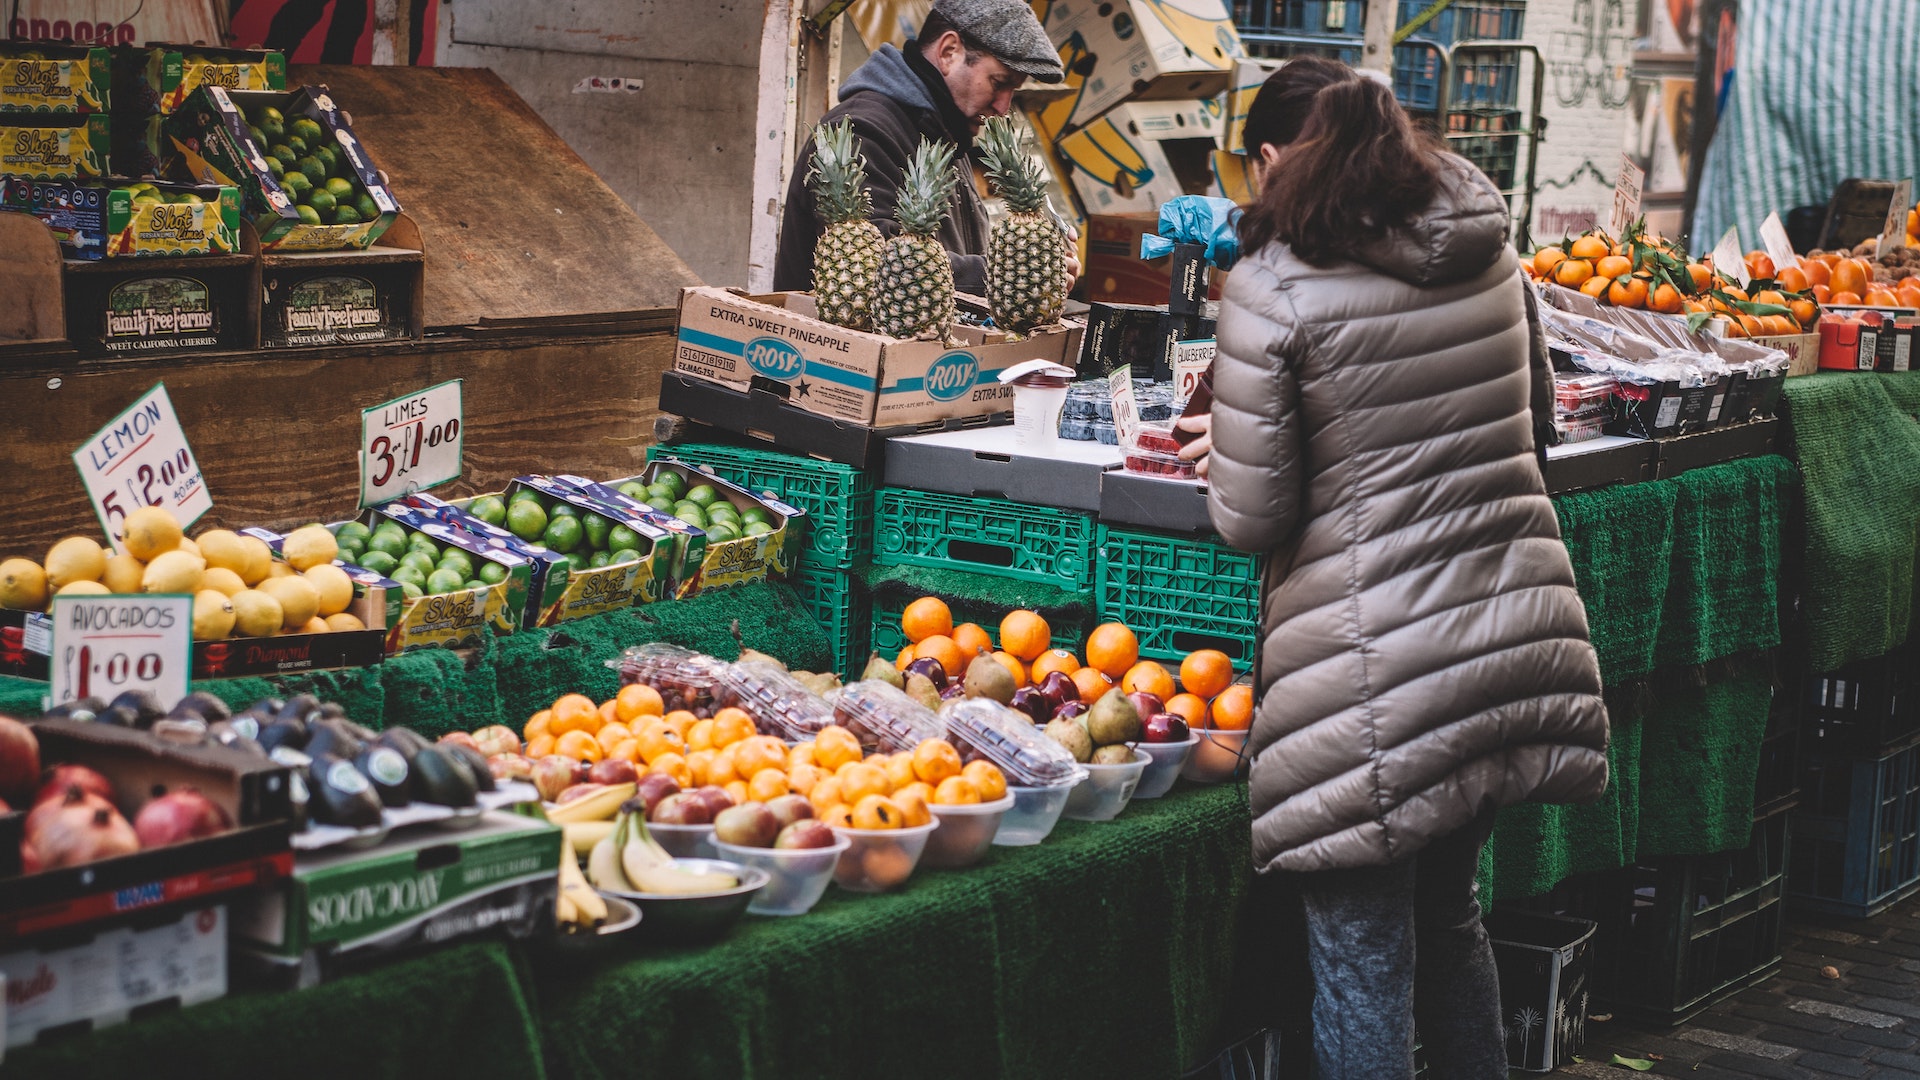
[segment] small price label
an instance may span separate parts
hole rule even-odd
[[[49,706],[55,706],[87,697],[109,700],[127,690],[146,689],[168,707],[187,694],[191,669],[192,596],[174,594],[100,596],[55,596],[52,608],[52,641]]]
[[[212,508],[210,496],[163,383],[158,383],[72,454],[99,519],[117,551],[125,553],[123,521],[129,513],[144,506],[162,506],[171,511],[185,529]]]
[[[1907,210],[1913,205],[1913,179],[1899,181],[1896,185],[1882,232],[1878,240],[1876,252],[1884,252],[1907,246],[1907,238],[1905,226]]]
[[[461,473],[463,440],[462,381],[457,379],[363,410],[363,434],[360,461],[362,509],[456,479]]]
[[[1740,244],[1737,226],[1730,226],[1712,252],[1714,270],[1735,280],[1743,289],[1749,284],[1750,278]]]
[[[1131,447],[1135,444],[1139,423],[1132,383],[1132,373],[1129,365],[1121,365],[1113,370],[1108,377],[1113,416],[1117,434],[1123,447]]]
[[[1772,212],[1763,222],[1759,229],[1763,247],[1775,267],[1776,275],[1781,270],[1798,265],[1798,259],[1777,212]]]
[[[1175,399],[1178,403],[1190,400],[1202,378],[1212,365],[1216,350],[1216,342],[1210,339],[1175,342],[1173,347],[1174,351],[1172,367],[1175,384]]]
[[[1645,171],[1634,163],[1631,156],[1623,153],[1613,200],[1610,223],[1610,233],[1616,238],[1620,237],[1639,215]]]

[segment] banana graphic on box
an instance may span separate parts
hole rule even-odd
[[[1126,197],[1152,180],[1155,174],[1139,148],[1111,117],[1104,118],[1062,139],[1057,149],[1071,171],[1083,173]]]
[[[1212,0],[1141,0],[1179,42],[1197,57],[1219,61],[1230,60],[1245,54],[1224,5]],[[1198,11],[1191,8],[1208,9]]]

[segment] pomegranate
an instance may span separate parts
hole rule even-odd
[[[40,756],[37,738],[27,725],[12,717],[0,716],[0,796],[14,803],[25,804],[29,795],[33,792],[40,773]]]
[[[142,849],[172,844],[220,833],[232,827],[227,812],[195,789],[183,787],[151,800],[139,812],[134,821],[134,830]]]
[[[110,802],[71,785],[61,797],[42,804],[30,815],[26,826],[24,843],[32,847],[39,866],[49,870],[137,852],[141,846],[133,828]]]
[[[32,846],[23,840],[20,846],[21,873],[28,874],[39,872],[42,868],[38,853]]]
[[[83,791],[112,803],[115,797],[115,791],[110,781],[97,771],[82,765],[63,764],[54,766],[34,797],[33,803],[36,807],[45,802],[61,798],[69,787],[78,787]]]

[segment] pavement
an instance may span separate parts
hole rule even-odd
[[[1621,1020],[1598,1022],[1590,1016],[1580,1060],[1550,1074],[1621,1079],[1638,1073],[1611,1062],[1614,1056],[1654,1062],[1646,1075],[1715,1080],[1734,1078],[1920,1080],[1920,895],[1870,920],[1810,922],[1805,916],[1791,916],[1782,933],[1783,967],[1779,974],[1716,1005],[1676,1028],[1641,1028]]]

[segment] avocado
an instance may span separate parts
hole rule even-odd
[[[374,741],[380,745],[389,747],[399,752],[410,764],[419,751],[432,745],[410,729],[404,728],[392,728],[379,733]]]
[[[133,726],[141,728],[150,728],[153,723],[166,715],[166,711],[152,693],[146,690],[137,689],[123,692],[109,703],[109,709],[128,709],[134,714]]]
[[[298,718],[311,725],[314,721],[321,718],[322,703],[314,695],[302,693],[286,700],[276,714],[276,718]]]
[[[107,707],[105,702],[96,697],[86,697],[60,705],[46,711],[42,717],[46,719],[70,719],[82,722],[94,722]]]
[[[303,722],[296,719],[291,720],[277,719],[269,722],[260,727],[257,739],[269,752],[283,746],[296,750],[301,749],[308,745],[311,733]]]
[[[262,756],[267,756],[267,750],[242,728],[231,721],[219,721],[209,725],[207,735],[213,742]]]
[[[354,829],[364,829],[379,826],[382,820],[382,803],[371,782],[348,760],[329,754],[316,756],[308,770],[310,790],[310,811],[314,821]]]
[[[365,745],[349,731],[345,722],[335,719],[321,719],[309,725],[311,735],[305,748],[308,755],[316,757],[326,753],[350,759],[358,756]]]
[[[410,769],[406,760],[398,751],[386,746],[375,744],[366,747],[354,760],[355,767],[369,779],[382,803],[389,807],[402,807],[410,803]]]
[[[169,715],[177,718],[198,717],[210,724],[229,720],[232,714],[230,708],[223,700],[212,694],[205,691],[194,691],[184,697],[174,705]]]
[[[477,786],[469,770],[441,748],[430,746],[416,753],[412,761],[413,795],[419,801],[452,807],[474,806],[477,790]]]
[[[493,792],[496,788],[493,775],[484,755],[470,747],[456,743],[442,746],[439,748],[448,753],[471,774],[478,792]]]
[[[276,697],[268,697],[255,702],[246,711],[257,713],[270,719],[276,716],[286,704],[284,700]]]
[[[100,711],[96,718],[96,722],[105,723],[123,727],[132,728],[137,726],[138,714],[132,709],[122,706],[112,706]]]

